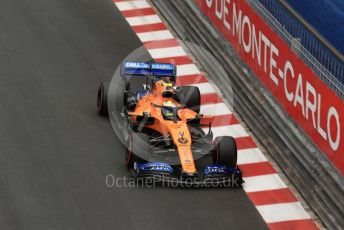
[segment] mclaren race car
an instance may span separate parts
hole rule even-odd
[[[220,185],[239,186],[243,183],[242,173],[237,164],[237,151],[235,139],[230,136],[213,137],[211,126],[212,117],[200,114],[201,95],[199,89],[193,86],[176,86],[176,66],[172,64],[158,63],[124,62],[121,68],[121,78],[123,82],[123,108],[121,114],[127,124],[125,163],[136,178],[151,178],[162,181],[174,181],[180,184],[205,185]],[[108,102],[109,93],[109,84],[104,82],[99,85],[97,101],[97,109],[100,115],[108,115],[110,106]],[[145,79],[140,88],[134,90],[131,86],[133,81],[138,78]]]

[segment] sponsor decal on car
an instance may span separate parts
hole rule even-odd
[[[143,68],[147,69],[151,67],[150,66],[148,63],[134,62],[125,62],[124,65],[125,68]]]
[[[157,162],[158,163],[152,162],[154,163],[141,163],[136,166],[139,171],[151,171],[168,172],[173,173],[173,168],[169,165],[165,163],[161,163]]]

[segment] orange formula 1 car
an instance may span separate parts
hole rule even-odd
[[[176,66],[171,64],[155,63],[123,62],[121,72],[121,76],[125,82],[122,114],[128,125],[128,134],[126,138],[127,143],[125,155],[125,163],[132,172],[134,177],[141,178],[152,178],[163,181],[174,181],[181,184],[204,185],[220,185],[239,186],[243,183],[242,174],[237,164],[237,150],[234,138],[229,136],[216,137],[213,141],[213,135],[211,129],[211,117],[199,114],[201,98],[199,88],[192,86],[175,86],[176,78]],[[108,84],[101,83],[98,92],[97,108],[99,113],[103,115],[108,115]],[[127,79],[133,79],[138,76],[145,77],[146,81],[142,88],[134,91],[131,88],[131,82]],[[210,121],[205,126],[205,121]]]

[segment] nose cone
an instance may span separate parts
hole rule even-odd
[[[187,125],[185,124],[179,125],[181,124],[173,124],[168,127],[174,143],[177,147],[180,161],[182,168],[185,173],[189,173],[192,174],[196,173],[196,169],[191,149],[191,144],[192,142],[190,133]]]

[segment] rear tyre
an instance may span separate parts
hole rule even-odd
[[[108,116],[108,103],[107,105],[108,100],[109,84],[109,82],[103,82],[99,85],[98,89],[97,98],[97,110],[100,115],[104,116]]]
[[[143,133],[130,133],[128,136],[126,152],[125,153],[125,163],[128,168],[132,168],[135,162],[140,163],[148,162],[147,161],[150,151],[150,140],[149,136]]]
[[[124,84],[123,101],[123,105],[124,109],[131,111],[133,110],[132,105],[131,107],[129,103],[128,102],[129,96],[130,96],[129,92],[131,87],[129,80],[126,78],[124,78]]]
[[[237,148],[236,143],[234,138],[229,136],[218,136],[220,137],[216,137],[213,143],[214,143],[215,149],[213,152],[213,163],[215,164],[219,164],[235,168],[237,165]]]
[[[177,91],[179,91],[177,96],[179,102],[195,112],[198,113],[200,112],[201,96],[198,87],[192,86],[181,86],[177,88]]]
[[[126,78],[124,78],[124,87],[126,91],[130,91],[131,86],[129,80]]]

